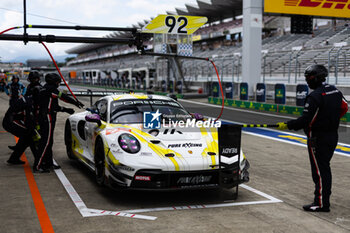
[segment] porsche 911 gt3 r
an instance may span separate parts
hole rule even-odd
[[[184,125],[170,124],[176,122],[196,122],[204,120],[197,114],[191,114],[186,110],[175,100],[168,97],[155,95],[124,94],[120,95],[106,96],[100,99],[87,111],[71,115],[66,121],[65,130],[65,142],[68,158],[77,159],[95,172],[97,184],[106,184],[114,188],[169,190],[175,189],[233,187],[249,180],[249,164],[243,153],[239,147],[220,147],[218,128],[210,127],[180,127]],[[235,141],[229,136],[225,136],[225,142]],[[158,126],[151,123],[158,118]],[[224,153],[233,155],[229,157],[223,157]],[[151,114],[146,125],[147,115]],[[219,148],[222,150],[219,156]]]

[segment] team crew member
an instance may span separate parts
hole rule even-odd
[[[33,104],[32,109],[35,121],[34,124],[37,125],[38,123],[37,118],[38,120],[39,108],[39,104],[38,106],[39,100],[39,93],[42,87],[42,86],[40,83],[40,74],[36,71],[32,71],[34,72],[30,72],[27,79],[29,82],[25,95],[26,96],[31,96],[32,102]],[[8,146],[11,150],[15,150],[15,146]]]
[[[13,152],[7,162],[9,164],[24,164],[25,162],[19,159],[27,147],[30,146],[34,157],[36,153],[36,148],[32,137],[36,135],[34,129],[34,118],[32,110],[32,102],[31,97],[23,97],[13,101],[6,113],[2,123],[4,129],[19,138]]]
[[[328,75],[327,69],[322,65],[312,65],[306,68],[305,73],[306,81],[310,89],[315,90],[307,96],[302,116],[295,120],[288,121],[287,123],[278,123],[280,129],[291,129],[295,130],[304,129],[307,136],[307,143],[313,181],[315,184],[314,199],[313,203],[303,206],[303,210],[318,212],[330,212],[330,201],[332,178],[330,165],[330,161],[332,157],[338,141],[338,130],[340,119],[348,110],[348,105],[341,92],[335,87],[325,83],[325,79]]]
[[[68,108],[60,107],[58,103],[58,98],[64,101],[75,105],[80,108],[84,106],[82,103],[73,99],[67,95],[57,90],[61,80],[57,74],[53,73],[48,73],[45,78],[46,83],[43,87],[39,94],[40,99],[39,102],[39,114],[38,118],[40,127],[40,131],[41,139],[39,142],[38,155],[35,159],[33,168],[34,172],[49,172],[49,168],[60,168],[53,165],[52,154],[53,137],[56,120],[56,116],[58,111],[66,112],[70,114],[74,113],[74,109]]]
[[[26,88],[19,80],[18,76],[14,75],[12,78],[12,82],[6,85],[5,90],[6,94],[10,97],[10,105],[18,99],[18,98],[24,96],[26,92]]]

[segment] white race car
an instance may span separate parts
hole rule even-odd
[[[165,96],[137,94],[123,94],[119,95],[106,96],[100,99],[87,111],[71,115],[67,120],[65,126],[65,142],[68,158],[77,159],[95,172],[97,184],[105,184],[117,189],[119,188],[158,190],[217,188],[223,187],[231,188],[249,180],[249,164],[238,144],[231,145],[234,140],[240,144],[240,130],[239,139],[229,136],[230,130],[222,130],[222,136],[220,136],[220,129],[213,127],[206,127],[200,114],[190,114],[175,100]],[[183,123],[190,123],[190,127],[184,127]]]

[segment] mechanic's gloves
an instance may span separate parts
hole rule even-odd
[[[34,142],[38,142],[41,138],[41,136],[36,128],[35,130],[34,128],[34,132],[32,138]]]
[[[83,106],[85,105],[78,100],[76,100],[75,105],[79,108],[85,107]]]
[[[72,108],[68,108],[62,107],[62,112],[65,112],[69,114],[73,114],[75,112]]]
[[[286,123],[282,122],[279,122],[277,123],[278,129],[283,130],[289,129],[288,128],[288,127]]]

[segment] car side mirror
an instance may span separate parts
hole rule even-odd
[[[97,123],[99,125],[97,126],[101,126],[102,122],[101,124],[101,119],[99,115],[97,114],[88,114],[90,115],[86,115],[85,118],[86,121],[89,122]]]
[[[191,113],[192,116],[198,121],[204,121],[204,116],[202,114],[198,113]]]

